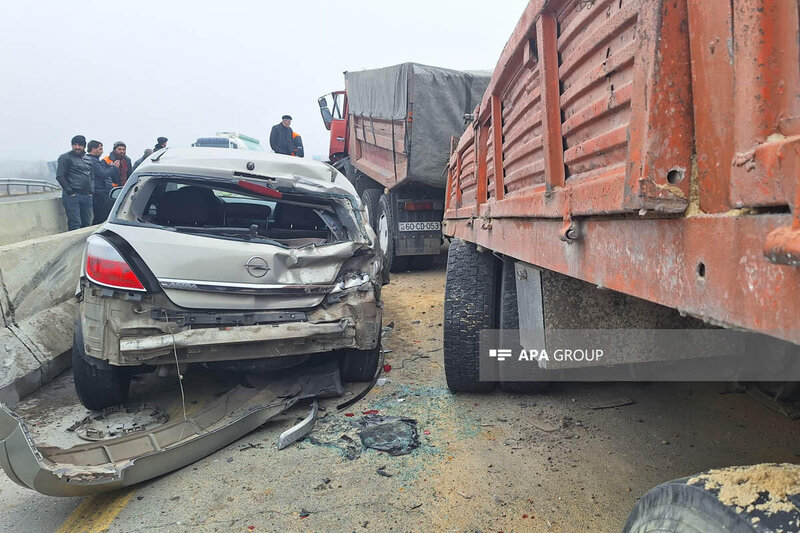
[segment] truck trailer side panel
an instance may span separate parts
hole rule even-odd
[[[461,134],[464,128],[464,115],[473,111],[490,79],[488,74],[471,73],[411,63],[405,63],[385,68],[345,73],[350,116],[350,153],[353,166],[386,188],[391,189],[400,184],[411,183],[442,189],[446,180],[445,171],[452,136]]]
[[[800,343],[800,274],[792,264],[800,264],[800,212],[796,209],[800,168],[800,50],[798,44],[798,3],[790,0],[692,1],[682,0],[531,0],[502,54],[472,126],[462,136],[448,166],[445,233],[526,262],[677,309],[721,325],[742,327]]]

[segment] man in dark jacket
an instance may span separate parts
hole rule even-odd
[[[281,123],[275,125],[272,128],[270,136],[270,146],[275,153],[287,155],[291,155],[293,150],[293,138],[291,126],[292,117],[288,115],[283,115]]]
[[[93,224],[100,224],[106,220],[113,204],[112,204],[109,194],[113,187],[113,183],[119,180],[119,170],[120,162],[115,160],[111,166],[100,160],[103,150],[103,144],[95,140],[90,140],[87,147],[88,151],[87,156],[92,166],[94,179],[93,208],[94,215]]]
[[[135,171],[137,167],[145,161],[145,159],[154,153],[154,149],[146,148],[142,156],[134,162],[133,166],[133,170]]]
[[[72,138],[72,149],[58,157],[56,178],[62,189],[62,202],[64,206],[68,223],[68,230],[73,230],[92,225],[92,211],[93,173],[92,166],[85,153],[86,141],[84,136],[77,135]]]
[[[119,180],[114,182],[115,186],[120,185],[124,185],[127,180],[133,172],[133,166],[130,158],[126,154],[126,144],[121,141],[116,141],[114,145],[112,152],[105,158],[103,160],[106,164],[111,165],[116,161],[119,161]]]
[[[157,151],[161,149],[166,148],[168,140],[167,138],[162,136],[157,138],[157,142],[154,147],[153,151]]]

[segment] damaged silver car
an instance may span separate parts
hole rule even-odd
[[[375,375],[380,357],[382,261],[372,228],[367,223],[357,193],[345,177],[327,164],[271,154],[204,148],[189,148],[160,151],[140,166],[121,191],[109,218],[87,241],[79,288],[80,311],[76,322],[73,363],[76,390],[83,405],[94,411],[125,402],[133,374],[196,363],[251,372],[276,370],[303,363],[314,354],[326,353],[339,358],[344,381],[368,381]]]

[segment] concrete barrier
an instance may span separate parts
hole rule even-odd
[[[0,401],[12,405],[69,367],[75,315],[77,304],[74,298],[85,241],[96,227],[38,238],[0,247],[0,305],[4,327],[0,332],[0,347],[4,354],[0,363]]]
[[[67,221],[61,201],[61,192],[55,192],[17,197],[8,197],[0,200],[0,246],[11,244],[67,231]]]

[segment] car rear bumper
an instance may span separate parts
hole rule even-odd
[[[141,300],[131,301],[119,294],[107,295],[88,286],[79,310],[87,360],[91,365],[101,360],[116,366],[129,366],[175,364],[175,355],[181,363],[203,363],[273,358],[320,353],[344,349],[368,350],[377,346],[381,330],[382,304],[375,298],[379,291],[370,283],[327,296],[323,304],[309,310],[235,312],[219,310],[185,310],[177,307],[163,294],[142,295]]]
[[[174,333],[132,337],[124,337],[119,340],[119,358],[125,362],[145,362],[149,364],[174,363],[173,349],[178,352],[181,362],[203,362],[240,359],[277,357],[322,352],[356,347],[354,320],[345,318],[338,321],[321,323],[299,322],[216,328],[188,329]],[[169,353],[163,356],[166,349]]]

